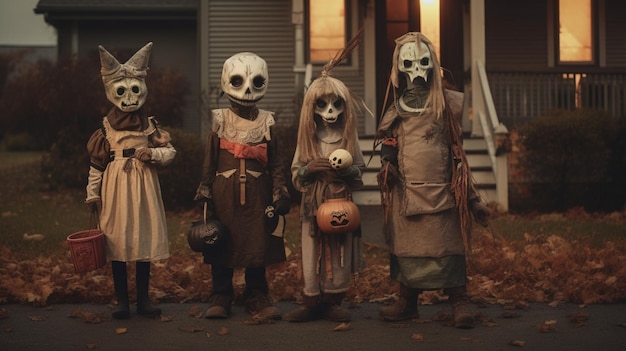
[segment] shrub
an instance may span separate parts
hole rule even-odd
[[[531,185],[530,196],[535,200],[536,210],[562,210],[575,206],[582,206],[592,209],[615,206],[619,203],[612,198],[619,194],[611,194],[610,188],[617,182],[612,161],[618,151],[618,124],[616,119],[601,111],[581,109],[577,110],[556,110],[535,119],[519,127],[522,150],[520,165]],[[601,197],[599,192],[607,192],[605,197]]]
[[[189,209],[195,206],[194,198],[197,187],[201,179],[202,165],[204,157],[204,146],[199,136],[179,129],[165,128],[172,137],[172,144],[177,151],[176,157],[170,165],[159,169],[159,176],[164,204],[167,210],[174,210]]]
[[[86,143],[93,131],[100,127],[102,118],[112,106],[106,98],[100,74],[100,63],[98,51],[94,50],[83,56],[63,58],[54,64],[44,59],[30,65],[20,65],[18,71],[11,74],[0,99],[0,129],[5,140],[24,140],[24,135],[29,135],[31,147],[50,151],[43,164],[43,172],[51,187],[62,186],[85,186],[88,169],[88,161],[86,153]],[[149,92],[146,104],[147,114],[156,116],[162,126],[178,126],[182,124],[182,108],[185,96],[189,90],[188,84],[176,69],[151,67],[146,82]],[[120,62],[125,62],[133,53],[115,54]],[[19,143],[24,147],[23,141]]]

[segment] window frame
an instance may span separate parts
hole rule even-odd
[[[553,41],[553,61],[555,66],[561,67],[584,66],[597,66],[600,61],[600,52],[599,48],[601,47],[600,29],[599,25],[601,21],[598,19],[599,13],[598,4],[598,0],[591,0],[591,55],[592,57],[590,61],[561,61],[560,54],[560,27],[559,0],[553,0],[552,3],[553,10],[552,21],[552,35],[554,35]]]
[[[311,41],[310,36],[311,16],[310,9],[310,2],[316,0],[304,0],[305,12],[305,57],[306,63],[310,64],[315,67],[322,67],[329,61],[311,61],[311,52],[310,45]],[[357,32],[352,29],[353,8],[351,0],[342,0],[344,3],[344,45],[346,45],[351,38],[352,33]],[[336,67],[353,67],[357,60],[353,59],[354,54],[358,52],[358,48],[342,62]]]

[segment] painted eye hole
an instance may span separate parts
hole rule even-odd
[[[343,103],[343,99],[340,99],[336,100],[333,104],[334,107],[338,109],[342,107]]]
[[[241,87],[243,83],[243,77],[236,75],[238,76],[235,76],[231,77],[230,82],[231,86],[236,87]]]
[[[261,76],[255,76],[253,80],[253,84],[255,88],[259,89],[264,87],[266,82],[265,78]]]
[[[404,60],[403,63],[404,67],[407,68],[411,68],[413,63],[411,62],[413,61],[408,60]]]
[[[132,86],[131,89],[133,93],[138,94],[140,90],[138,86]]]
[[[327,106],[327,102],[323,100],[319,99],[315,102],[316,107],[322,109],[326,107]]]
[[[423,66],[425,66],[429,65],[429,58],[425,57],[420,60],[420,64]]]
[[[123,87],[118,87],[116,91],[117,95],[119,96],[123,96],[125,93],[126,89]]]

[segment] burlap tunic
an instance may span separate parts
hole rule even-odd
[[[443,117],[438,118],[429,109],[419,113],[402,112],[393,105],[383,117],[378,131],[392,130],[392,134],[397,138],[399,182],[393,189],[391,195],[390,208],[385,209],[389,216],[384,229],[391,252],[391,276],[411,288],[430,289],[448,288],[465,285],[465,266],[464,247],[458,212],[451,187],[452,165],[449,136],[446,123]],[[460,118],[463,97],[462,93],[446,91],[448,106],[456,117]]]

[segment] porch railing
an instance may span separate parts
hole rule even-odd
[[[496,201],[504,211],[508,210],[508,161],[507,150],[501,146],[509,144],[504,141],[508,140],[509,133],[507,127],[499,120],[497,107],[495,106],[491,87],[482,60],[476,62],[480,87],[479,93],[482,98],[484,106],[484,111],[475,109],[482,128],[483,135],[491,162],[496,185]]]
[[[551,73],[497,72],[487,72],[495,107],[502,121],[509,126],[513,126],[543,114],[551,109],[565,109],[586,108],[604,110],[618,118],[626,118],[626,73],[571,73],[567,72]]]

